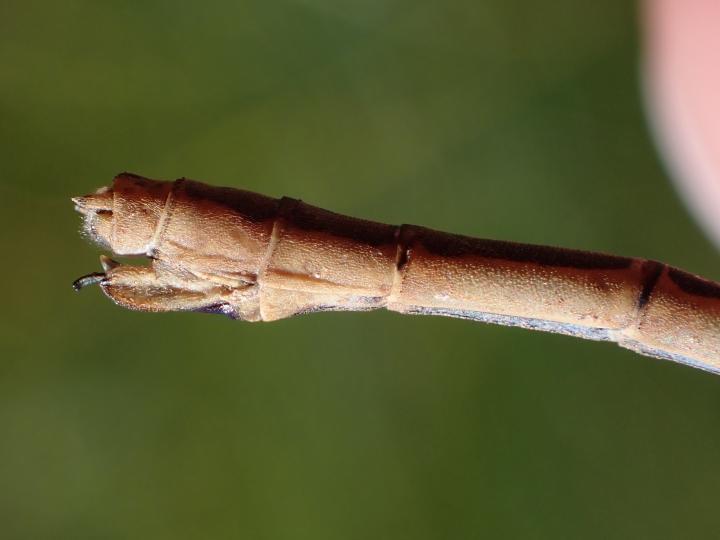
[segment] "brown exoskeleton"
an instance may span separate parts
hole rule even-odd
[[[476,239],[409,225],[387,225],[339,215],[290,198],[275,199],[240,190],[215,187],[185,179],[170,182],[156,181],[126,173],[116,176],[111,186],[74,200],[89,237],[118,255],[145,256],[152,260],[149,266],[122,265],[105,256],[100,258],[104,271],[83,277],[74,282],[76,290],[96,282],[116,304],[141,311],[170,311],[189,310],[215,312],[250,321],[270,321],[309,311],[389,309],[403,313],[444,315],[568,334],[591,339],[613,341],[643,354],[670,359],[712,371],[720,371],[720,285],[658,262],[549,247]]]

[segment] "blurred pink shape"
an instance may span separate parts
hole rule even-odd
[[[646,54],[646,90],[651,116],[663,154],[679,189],[689,206],[716,244],[720,247],[720,0],[644,0],[644,11]]]

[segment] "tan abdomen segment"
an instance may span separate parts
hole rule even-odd
[[[397,248],[395,234],[398,227],[345,216],[306,204],[297,200],[285,198],[280,201],[279,215],[276,219],[267,263],[257,280],[260,286],[261,320],[275,320],[302,313],[330,310],[368,310],[384,307],[395,277]]]
[[[663,270],[645,306],[640,311],[637,324],[625,331],[621,345],[647,355],[679,361],[703,369],[720,373],[720,285],[669,266],[663,265]]]
[[[565,249],[470,238],[407,225],[401,227],[399,237],[403,259],[398,263],[399,283],[388,302],[388,309],[406,313],[444,315],[560,333],[598,340],[610,340],[647,355],[674,360],[712,371],[720,371],[720,288],[717,284],[653,261],[625,258]]]
[[[275,199],[240,190],[214,187],[182,178],[174,183],[155,181],[126,173],[116,176],[112,186],[73,200],[90,237],[119,255],[141,255],[151,258],[150,266],[131,266],[102,257],[103,271],[84,276],[74,283],[76,290],[96,282],[114,302],[131,309],[145,311],[200,311],[218,313],[249,321],[271,321],[310,311],[389,309],[403,313],[443,315],[611,341],[644,354],[666,358],[720,373],[720,285],[657,262],[549,247],[468,238],[411,225],[391,226],[340,215],[289,198]]]
[[[449,316],[571,335],[596,340],[608,340],[647,355],[679,361],[703,369],[720,372],[720,285],[657,262],[567,249],[470,238],[411,225],[391,226],[343,216],[290,199],[284,199],[273,233],[273,245],[265,268],[258,280],[261,287],[261,319],[274,320],[300,313],[325,310],[360,310],[384,307],[401,313]]]

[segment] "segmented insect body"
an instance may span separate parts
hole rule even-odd
[[[104,271],[79,278],[75,288],[98,282],[105,294],[124,308],[147,311],[213,311],[248,321],[270,321],[312,311],[388,309],[402,313],[450,316],[612,341],[643,354],[674,360],[707,370],[720,371],[720,285],[658,262],[564,249],[471,238],[411,225],[393,226],[339,215],[290,198],[275,199],[241,190],[215,187],[185,179],[172,182],[155,181],[127,173],[116,176],[112,186],[73,200],[91,238],[118,255],[141,255],[151,258],[150,266],[121,265],[106,257],[101,258]]]

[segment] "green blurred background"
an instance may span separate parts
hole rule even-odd
[[[393,223],[408,222],[476,236],[568,246],[659,259],[718,280],[720,259],[692,221],[669,184],[649,135],[639,92],[640,44],[636,7],[626,0],[591,2],[348,0],[289,0],[274,2],[10,1],[0,4],[0,235],[3,251],[0,347],[0,538],[61,538],[443,539],[450,538],[701,538],[715,529],[720,482],[720,377],[638,355],[611,345],[443,318],[405,317],[385,312],[317,314],[269,324],[246,324],[202,314],[140,314],[117,309],[94,288],[75,295],[69,285],[77,276],[98,269],[98,250],[83,242],[69,198],[106,184],[123,169],[162,179],[184,176],[276,195],[294,196],[335,211]]]

